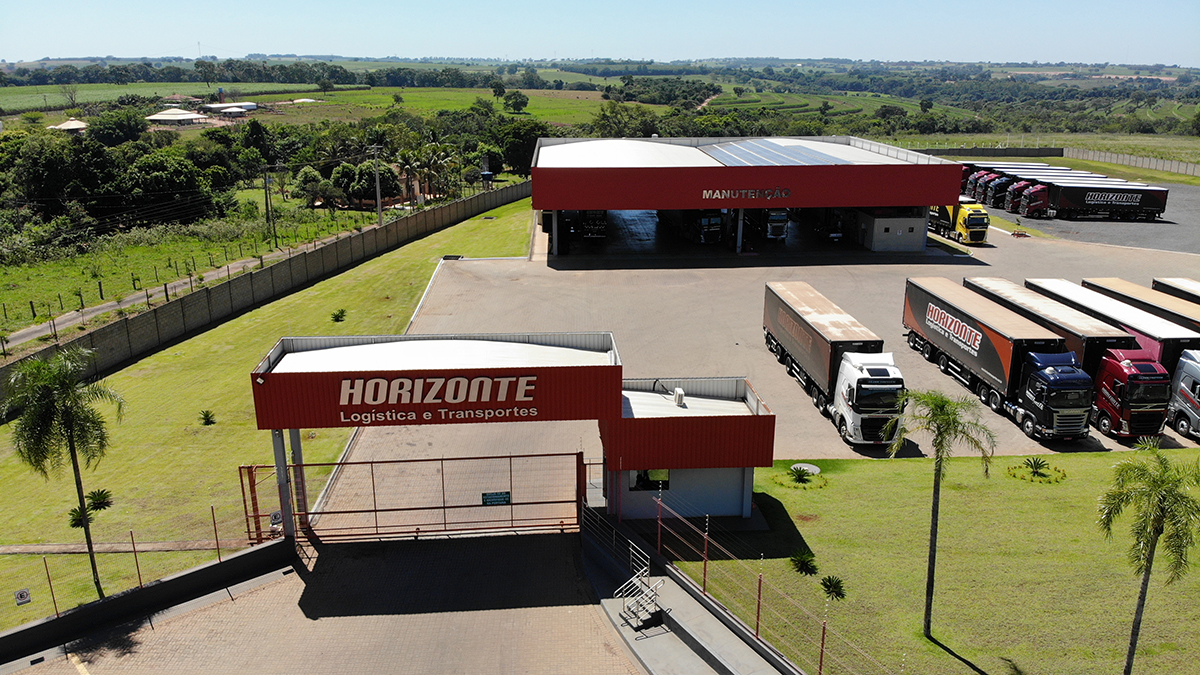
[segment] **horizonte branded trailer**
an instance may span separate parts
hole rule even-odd
[[[897,414],[897,399],[904,386],[903,375],[895,365],[892,353],[883,353],[884,341],[805,282],[770,282],[766,284],[763,325],[765,341],[769,349],[810,394],[814,403],[822,413],[829,415],[845,442],[853,444],[879,444],[891,441],[884,429]]]
[[[1032,217],[1055,217],[1065,219],[1088,216],[1103,215],[1119,220],[1132,220],[1139,218],[1154,220],[1165,211],[1168,193],[1166,188],[1150,186],[1139,187],[1099,182],[1060,185],[1048,180],[1026,190],[1023,194],[1020,209],[1020,214]]]
[[[1102,433],[1129,436],[1156,435],[1161,433],[1167,413],[1166,387],[1171,377],[1148,351],[1140,348],[1136,337],[1121,329],[1006,279],[974,277],[964,279],[964,286],[1065,338],[1067,348],[1077,355],[1085,372],[1094,379],[1094,391],[1090,419]]]
[[[995,411],[1012,417],[1029,437],[1070,440],[1086,438],[1092,393],[1092,380],[1081,368],[1074,354],[1066,351],[1064,338],[948,279],[928,277],[907,279],[903,320],[910,347],[920,351],[926,359],[937,363],[941,371],[957,379]]]

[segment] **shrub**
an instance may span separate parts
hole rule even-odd
[[[331,321],[336,323],[344,321],[347,313],[347,310],[343,308],[340,308],[331,313]]]
[[[1030,475],[1037,478],[1043,478],[1048,475],[1046,472],[1049,467],[1048,462],[1042,458],[1038,457],[1029,457],[1022,464],[1030,471]]]
[[[794,570],[807,576],[815,576],[818,572],[818,566],[815,560],[815,556],[810,550],[804,549],[799,550],[790,557],[790,562]]]
[[[814,474],[806,468],[798,466],[792,466],[787,471],[789,476],[798,484],[806,484],[811,481]]]
[[[202,424],[206,426],[215,424],[216,420],[215,413],[211,410],[206,409],[201,411],[200,410],[199,418]]]

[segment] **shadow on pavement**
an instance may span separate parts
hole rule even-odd
[[[136,653],[141,643],[136,637],[136,633],[145,625],[145,621],[137,620],[107,628],[70,643],[64,646],[64,651],[68,653],[74,653],[85,663],[91,663],[102,657],[108,656],[123,657]]]
[[[310,570],[300,573],[305,585],[298,605],[309,619],[343,616],[415,614],[591,604],[580,562],[579,534],[538,534],[413,541],[366,542],[318,545],[316,559]]]

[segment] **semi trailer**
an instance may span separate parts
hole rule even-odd
[[[1194,331],[1200,333],[1200,305],[1181,298],[1118,278],[1088,278],[1082,280],[1082,286],[1098,292]]]
[[[907,279],[903,318],[909,345],[975,394],[994,411],[1011,417],[1030,438],[1077,440],[1089,435],[1088,423],[1093,386],[1092,379],[1083,371],[1075,354],[1066,351],[1065,339],[947,278],[925,277]]]
[[[1159,435],[1167,417],[1166,385],[1170,383],[1170,374],[1145,350],[1140,348],[1137,338],[1121,329],[1006,279],[982,277],[964,278],[964,286],[1063,337],[1068,350],[1076,354],[1084,371],[1093,378],[1094,390],[1089,419],[1102,434],[1124,436]]]
[[[1193,303],[1200,304],[1200,281],[1188,278],[1155,278],[1152,282],[1152,289],[1166,293]]]
[[[1166,188],[1150,186],[1132,186],[1098,182],[1060,185],[1049,181],[1044,181],[1025,190],[1022,196],[1019,213],[1025,216],[1037,218],[1055,217],[1068,220],[1080,217],[1104,215],[1117,220],[1133,220],[1139,218],[1154,220],[1165,211],[1168,192]]]
[[[1035,279],[1025,279],[1025,286],[1037,292],[1124,330],[1137,338],[1140,346],[1144,349],[1170,373],[1174,373],[1182,351],[1189,349],[1200,349],[1200,334],[1103,294],[1062,279],[1047,278]]]
[[[809,394],[815,406],[832,420],[842,438],[849,444],[883,444],[891,441],[895,431],[888,432],[888,425],[899,413],[898,398],[904,389],[903,375],[895,365],[892,353],[883,353],[884,341],[831,301],[805,282],[768,282],[765,291],[763,330],[767,347]]]
[[[976,201],[970,197],[960,196],[958,204],[945,206],[933,206],[929,208],[928,229],[941,236],[964,243],[975,244],[986,244],[990,218],[988,212]]]

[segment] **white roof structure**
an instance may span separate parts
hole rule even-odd
[[[239,102],[235,103],[232,102],[228,103],[222,103],[206,104],[201,107],[211,111],[220,111],[224,109],[237,107],[247,110],[253,110],[257,109],[257,104],[253,102]]]
[[[78,131],[86,129],[89,125],[85,122],[72,117],[71,116],[68,120],[58,125],[47,126],[47,128],[68,131]]]
[[[898,165],[918,163],[941,163],[945,160],[930,160],[928,156],[913,157],[914,153],[893,152],[894,148],[880,144],[842,137],[772,137],[768,138],[709,139],[699,138],[684,139],[666,138],[632,139],[540,139],[534,166],[542,168],[662,168],[762,166]]]
[[[543,345],[477,340],[447,340],[429,339],[348,346],[285,354],[271,371],[275,373],[384,371],[551,366],[612,365],[609,353]]]
[[[622,418],[649,418],[747,415],[754,414],[744,400],[731,400],[684,395],[684,406],[676,406],[672,393],[624,390],[622,394]]]
[[[209,117],[181,108],[168,108],[158,113],[145,117],[145,120],[163,122],[180,122],[205,120]]]

